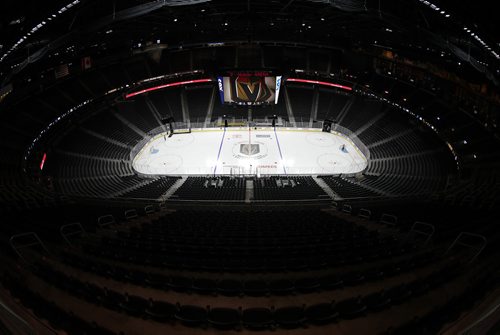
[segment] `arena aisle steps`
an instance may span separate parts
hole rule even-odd
[[[163,202],[164,201],[170,198],[173,194],[177,192],[177,191],[184,183],[187,179],[187,176],[184,176],[178,179],[160,198]]]

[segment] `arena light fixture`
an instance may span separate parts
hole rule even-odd
[[[34,34],[48,23],[47,21],[50,21],[57,17],[56,13],[48,16],[46,21],[44,20],[37,24],[28,32],[23,36],[8,50],[0,57],[0,62],[2,62],[9,54],[13,52],[22,44],[28,39],[28,37]],[[80,0],[73,0],[73,1],[64,6],[58,10],[58,14],[62,14],[71,8],[80,3]]]
[[[159,90],[165,88],[179,86],[191,84],[202,83],[212,82],[213,80],[209,78],[205,78],[207,79],[199,79],[183,81],[170,83],[156,86],[148,88],[138,91],[127,94],[125,96],[127,99],[138,95],[153,91]]]
[[[500,59],[500,55],[489,46],[483,39],[479,37],[477,33],[472,32],[469,28],[465,27],[463,27],[463,31],[464,30],[468,33],[484,48],[493,55],[496,59]],[[437,11],[446,18],[449,18],[451,15],[445,11],[445,10],[426,0],[419,0],[420,2],[434,10]]]
[[[44,170],[43,169],[46,159],[47,156],[46,153],[44,153],[40,164],[40,170]]]
[[[347,86],[339,84],[329,82],[313,80],[294,78],[289,78],[288,77],[287,82],[293,82],[304,83],[320,85],[325,86],[334,87],[350,91],[352,91],[352,87]]]

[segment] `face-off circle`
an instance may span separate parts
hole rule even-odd
[[[327,154],[320,155],[317,159],[317,165],[326,171],[332,173],[337,171],[341,171],[345,170],[348,166],[349,165],[347,161],[339,154],[329,153],[325,153]]]
[[[141,170],[148,171],[153,174],[170,174],[176,172],[183,164],[183,160],[181,156],[173,154],[166,154],[168,155],[148,156],[152,158],[141,159],[136,162],[137,166]]]
[[[327,133],[316,133],[314,134],[308,134],[306,137],[307,142],[316,146],[323,147],[329,147],[335,145],[335,141],[332,136],[330,136],[324,135]]]
[[[164,144],[165,147],[172,148],[177,148],[189,146],[190,144],[194,142],[195,138],[192,134],[184,134],[177,136],[175,135],[171,137],[165,137]]]

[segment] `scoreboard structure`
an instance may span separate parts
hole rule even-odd
[[[281,85],[282,76],[273,76],[266,72],[232,72],[225,76],[218,76],[217,79],[219,92],[221,103],[226,104],[249,105],[277,104]]]

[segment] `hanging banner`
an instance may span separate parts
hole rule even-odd
[[[275,98],[275,104],[279,103],[278,102],[279,95],[281,83],[282,76],[276,76],[276,81]]]

